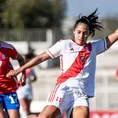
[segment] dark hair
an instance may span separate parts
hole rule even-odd
[[[96,14],[96,13],[98,9],[98,7],[94,12],[87,16],[81,16],[81,13],[78,18],[78,19],[75,24],[74,26],[74,30],[76,28],[79,23],[83,23],[88,25],[89,27],[90,35],[93,37],[95,34],[95,30],[97,30],[95,29],[100,30],[104,28],[102,27],[100,22],[98,22],[98,14]]]
[[[32,49],[26,54],[25,55],[26,59],[31,59],[36,56],[34,53],[34,49]]]

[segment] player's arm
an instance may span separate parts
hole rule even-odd
[[[20,68],[18,69],[18,73],[19,73],[27,69],[28,68],[35,66],[51,58],[49,55],[50,54],[48,54],[45,52],[35,57],[28,62]]]
[[[20,67],[24,65],[25,63],[25,61],[23,57],[18,53],[16,60],[17,60],[20,66]],[[22,76],[20,80],[20,84],[23,85],[25,85],[26,81],[26,78],[25,71],[22,71]]]
[[[25,63],[24,59],[18,52],[18,54],[16,58],[20,66],[24,65]]]
[[[16,70],[11,70],[7,75],[7,77],[16,76],[21,72],[25,71],[26,69],[37,65],[45,61],[46,60],[50,59],[52,57],[48,56],[50,55],[48,54],[45,52],[35,57],[25,64],[18,69]]]
[[[115,32],[109,35],[108,36],[106,40],[107,44],[107,48],[108,48],[118,40],[118,28]]]

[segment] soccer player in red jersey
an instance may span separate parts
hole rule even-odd
[[[17,79],[18,78],[14,77],[7,78],[6,75],[12,68],[13,70],[13,68],[10,62],[10,58],[14,60],[17,60],[20,66],[22,66],[24,64],[24,60],[23,58],[17,51],[14,47],[14,46],[5,42],[0,41],[0,118],[5,118],[6,112],[9,118],[19,118],[19,102],[17,96],[16,91],[18,87],[18,84]],[[21,79],[20,82],[23,86],[25,83],[25,74],[24,71]]]
[[[28,118],[52,118],[61,117],[63,113],[65,113],[67,118],[89,118],[90,111],[89,110],[89,98],[94,97],[95,85],[95,81],[96,61],[96,56],[104,52],[112,46],[118,39],[118,29],[114,32],[103,39],[92,42],[87,42],[89,36],[94,36],[96,30],[100,30],[102,27],[101,23],[98,21],[97,8],[94,12],[87,16],[82,16],[80,15],[78,19],[75,23],[73,30],[73,38],[59,41],[48,49],[43,53],[35,57],[17,70],[10,71],[7,75],[7,77],[15,76],[26,69],[34,66],[43,62],[48,59],[53,58],[60,57],[60,63],[62,74],[58,77],[55,88],[54,89],[50,94],[47,100],[46,106],[41,112],[38,116],[32,115],[28,116]]]

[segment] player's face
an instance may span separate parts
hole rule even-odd
[[[83,23],[79,23],[76,27],[73,32],[74,36],[75,39],[74,39],[77,44],[81,45],[85,44],[89,35],[89,29],[88,25],[87,25]]]

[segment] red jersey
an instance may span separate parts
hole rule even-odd
[[[18,53],[14,47],[10,44],[8,44],[4,42],[0,42],[0,94],[6,93],[15,92],[17,88],[16,83],[16,79],[14,77],[10,78],[7,78],[6,75],[11,69],[13,69],[11,64],[10,62],[10,58],[15,59],[17,58]]]

